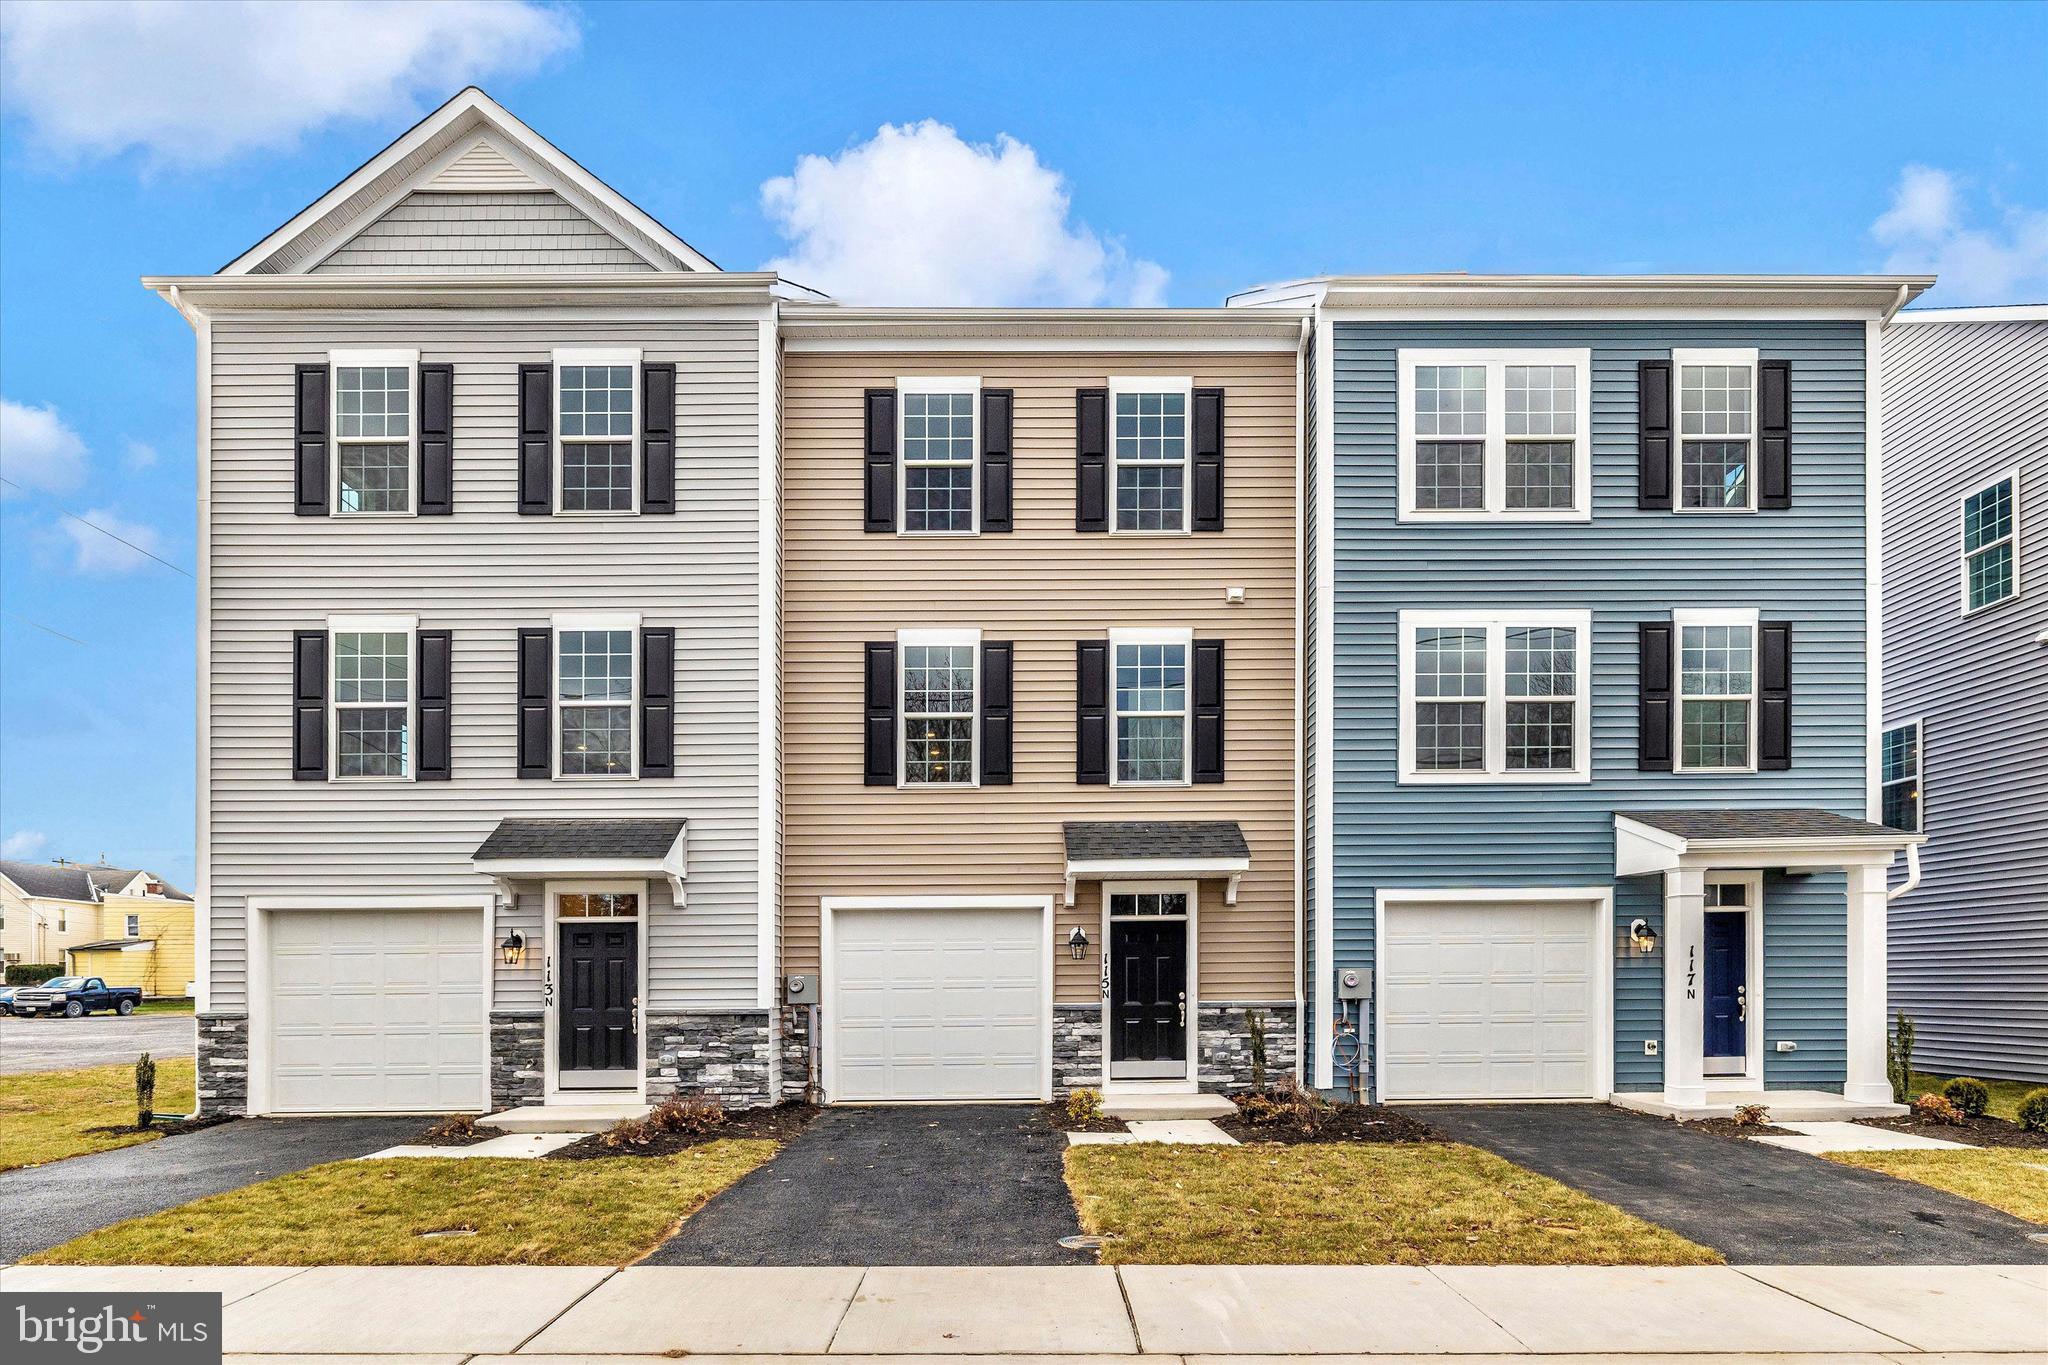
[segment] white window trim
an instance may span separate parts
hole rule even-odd
[[[896,784],[899,789],[943,791],[975,790],[980,786],[980,726],[983,698],[983,681],[981,673],[981,630],[977,628],[899,630],[897,634],[897,655],[895,671],[895,748]],[[907,714],[905,704],[906,649],[910,646],[969,646],[973,683],[973,707],[970,720],[970,779],[966,782],[912,782],[908,780],[905,751]]]
[[[2021,466],[2015,465],[2002,473],[1964,492],[1958,499],[1957,545],[1960,576],[1958,599],[1961,616],[1968,617],[1990,611],[2018,599],[2021,594]],[[2008,481],[2012,486],[2010,528],[2007,535],[1981,546],[1975,552],[1963,550],[1963,527],[1964,511],[1969,500]],[[1972,607],[1969,598],[1969,567],[1971,558],[2006,543],[2011,545],[2011,591],[1995,601]]]
[[[1759,376],[1759,350],[1751,348],[1673,349],[1671,353],[1671,376],[1672,464],[1671,469],[1672,511],[1688,515],[1740,515],[1757,511],[1758,462],[1760,450],[1758,390]],[[1750,373],[1750,427],[1746,437],[1750,452],[1745,485],[1748,500],[1745,507],[1684,507],[1684,447],[1687,437],[1683,428],[1683,370],[1689,366],[1718,366],[1747,365]],[[1696,436],[1696,440],[1727,440],[1733,436]]]
[[[416,763],[418,684],[417,617],[413,615],[332,615],[327,618],[327,767],[330,783],[349,785],[392,784],[416,780]],[[338,634],[359,633],[405,634],[406,640],[407,686],[404,768],[402,775],[345,777],[339,775],[339,714],[344,705],[349,709],[385,709],[389,703],[341,703],[337,701]]]
[[[648,965],[651,913],[651,885],[642,879],[586,880],[561,879],[543,881],[542,986],[545,1055],[544,1099],[568,1102],[601,1102],[627,1096],[645,1098],[648,1051],[647,1035]],[[637,986],[635,1015],[638,1050],[637,1063],[631,1083],[617,1088],[562,1086],[558,1035],[565,995],[560,986],[562,968],[558,960],[562,925],[589,923],[635,924]],[[639,917],[583,917],[564,920],[557,912],[561,895],[593,892],[631,892],[639,895]]]
[[[1398,623],[1399,767],[1397,782],[1402,785],[1573,784],[1590,782],[1591,686],[1590,668],[1591,612],[1583,608],[1517,611],[1401,610]],[[1477,771],[1422,770],[1417,762],[1416,691],[1414,677],[1417,632],[1424,628],[1484,629],[1486,633],[1485,769]],[[1511,628],[1567,628],[1575,630],[1573,714],[1573,763],[1570,769],[1511,770],[1506,767],[1506,631]]]
[[[1192,376],[1111,376],[1108,380],[1107,446],[1108,484],[1106,491],[1108,530],[1113,535],[1142,536],[1146,537],[1192,535],[1192,502],[1194,438],[1193,381]],[[1117,500],[1120,462],[1117,455],[1116,410],[1119,394],[1180,394],[1184,400],[1183,472],[1182,487],[1181,526],[1177,529],[1146,530],[1119,528]],[[1163,461],[1132,461],[1133,465],[1161,466]]]
[[[1879,734],[1878,771],[1879,775],[1879,816],[1883,816],[1883,796],[1891,787],[1910,782],[1914,788],[1915,833],[1926,833],[1926,803],[1924,719],[1917,717],[1911,720],[1881,727]],[[1893,730],[1910,729],[1913,733],[1913,767],[1909,777],[1886,779],[1883,775],[1884,740]]]
[[[1583,522],[1591,520],[1591,352],[1589,348],[1403,349],[1397,356],[1398,520],[1402,522]],[[1479,509],[1420,509],[1416,504],[1416,460],[1418,444],[1414,389],[1415,371],[1422,366],[1484,366],[1487,371],[1486,431],[1483,439],[1484,506]],[[1575,420],[1572,507],[1565,509],[1509,509],[1506,505],[1506,368],[1511,365],[1568,366],[1575,368]]]
[[[141,918],[139,914],[130,913],[124,916],[124,936],[130,938],[139,938],[141,930]]]
[[[639,773],[642,678],[639,635],[642,619],[640,612],[617,613],[562,613],[551,616],[550,701],[551,733],[551,770],[554,780],[570,782],[618,782],[638,779]],[[629,655],[633,682],[627,705],[629,716],[629,770],[623,773],[564,773],[562,765],[562,716],[565,706],[561,693],[561,644],[564,631],[627,631],[631,637]],[[601,703],[573,703],[569,705],[617,705],[616,701]]]
[[[552,514],[574,518],[616,518],[639,515],[642,495],[641,444],[643,392],[641,374],[642,349],[638,348],[555,349],[552,354],[551,395],[554,417],[552,423]],[[633,373],[630,382],[631,412],[629,433],[624,439],[630,448],[629,460],[631,484],[630,507],[618,510],[566,510],[563,505],[565,444],[612,444],[621,439],[615,436],[565,438],[562,431],[561,372],[564,366],[631,366]]]
[[[329,351],[329,516],[353,519],[406,519],[418,516],[419,484],[419,353],[417,349],[386,349],[338,349]],[[407,369],[408,433],[405,439],[407,510],[398,512],[388,511],[364,512],[343,510],[341,499],[341,449],[343,445],[386,445],[396,443],[390,438],[342,437],[341,430],[339,371],[343,368],[403,368]]]
[[[1672,771],[1708,774],[1756,774],[1759,712],[1758,675],[1760,660],[1759,611],[1755,609],[1682,609],[1672,611],[1672,674],[1674,709],[1672,720]],[[1685,628],[1704,626],[1745,626],[1750,632],[1750,690],[1745,694],[1703,694],[1691,700],[1746,700],[1748,711],[1747,765],[1738,767],[1691,767],[1684,763],[1684,707],[1687,700],[1682,666]]]
[[[977,376],[907,376],[896,379],[898,401],[896,428],[896,519],[897,535],[917,538],[974,536],[980,534],[982,487],[981,473],[982,413],[979,398],[981,379]],[[906,411],[905,396],[913,393],[930,395],[964,393],[974,395],[977,400],[971,405],[972,441],[968,463],[970,471],[970,529],[964,531],[942,530],[911,531],[907,529],[907,502]]]
[[[1111,785],[1136,788],[1178,788],[1192,785],[1192,720],[1194,677],[1193,632],[1191,628],[1122,628],[1109,631],[1109,707],[1108,764]],[[1148,781],[1121,779],[1119,775],[1118,740],[1122,713],[1117,703],[1117,657],[1120,646],[1147,644],[1179,645],[1184,649],[1183,719],[1182,774],[1178,780]],[[1169,712],[1131,712],[1132,716],[1164,716],[1174,714]]]

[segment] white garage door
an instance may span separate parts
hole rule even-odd
[[[1378,1072],[1381,1097],[1387,1099],[1542,1099],[1595,1097],[1598,992],[1596,911],[1585,903],[1388,905],[1384,913],[1379,972],[1381,1051]]]
[[[280,911],[266,914],[270,1026],[269,1109],[276,1112],[459,1112],[487,1108],[485,974],[487,967],[480,910]]]
[[[828,1097],[836,1101],[1033,1099],[1043,1096],[1045,1050],[1049,1044],[1045,983],[1050,954],[1041,908],[834,909],[827,1026]]]

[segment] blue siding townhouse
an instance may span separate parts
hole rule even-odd
[[[1876,349],[1884,319],[1932,282],[1920,277],[1427,277],[1320,278],[1240,295],[1236,305],[1313,307],[1304,353],[1303,755],[1307,1049],[1317,1087],[1384,1100],[1605,1099],[1680,1118],[1722,1113],[1760,1091],[1781,1119],[1892,1111],[1885,1071],[1887,867],[1920,837],[1881,826],[1872,739],[1881,706],[1873,629],[1877,522]]]

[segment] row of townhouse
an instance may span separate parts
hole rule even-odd
[[[443,1111],[643,1101],[681,1090],[758,1103],[812,1089],[828,1101],[1044,1099],[1080,1086],[1184,1095],[1303,1078],[1378,1098],[1612,1097],[1683,1111],[1719,1088],[1798,1088],[1882,1101],[1888,864],[1921,836],[1875,824],[1870,371],[1883,319],[1930,282],[1922,278],[1322,279],[1191,311],[848,308],[770,275],[725,272],[474,89],[461,94],[216,275],[150,279],[199,335],[201,1105],[256,1113]]]

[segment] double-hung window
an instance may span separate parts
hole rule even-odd
[[[1400,614],[1400,779],[1405,782],[1574,782],[1589,777],[1590,736],[1587,715],[1590,614],[1583,610],[1491,612],[1405,611]]]
[[[2019,473],[2016,469],[1964,496],[1961,506],[1962,608],[1965,615],[2000,603],[2017,594],[2019,567],[2017,520]]]
[[[124,936],[131,939],[140,937],[141,918],[139,914],[130,914],[125,916]]]
[[[1583,349],[1444,350],[1409,349],[1399,352],[1397,414],[1400,514],[1403,521],[1478,520],[1586,520],[1590,509],[1590,352]]]
[[[1673,613],[1679,689],[1679,740],[1676,766],[1679,771],[1748,772],[1756,771],[1756,645],[1758,624],[1756,612],[1680,611]]]
[[[973,534],[978,528],[977,480],[979,379],[971,377],[899,378],[899,455],[901,463],[899,525],[906,534]]]
[[[418,358],[416,350],[332,351],[334,448],[332,506],[341,515],[413,515],[414,499],[416,450],[413,405]]]
[[[977,783],[977,705],[980,693],[979,663],[980,631],[903,631],[898,634],[900,786],[952,785],[972,786]]]
[[[554,355],[557,395],[557,445],[556,512],[572,514],[631,514],[639,505],[639,472],[637,456],[639,350],[557,350]]]
[[[1192,378],[1112,377],[1110,383],[1112,487],[1115,501],[1112,526],[1113,531],[1179,533],[1189,531],[1189,427],[1192,392]]]
[[[1114,785],[1184,785],[1188,784],[1189,670],[1193,631],[1112,630],[1111,641],[1115,755],[1111,772]]]
[[[332,711],[330,769],[336,780],[405,779],[412,777],[411,719],[414,696],[412,670],[417,622],[413,617],[336,617],[329,618],[331,673],[329,683]]]
[[[636,770],[639,686],[637,644],[640,621],[637,614],[563,615],[554,617],[556,700],[557,774],[563,777],[634,777]]]
[[[1886,729],[1882,736],[1880,762],[1882,823],[1889,827],[1909,832],[1919,832],[1922,827],[1922,724],[1918,720]]]
[[[1753,350],[1680,350],[1671,353],[1678,394],[1678,429],[1675,454],[1679,512],[1747,511],[1756,509],[1755,465],[1757,352]]]

